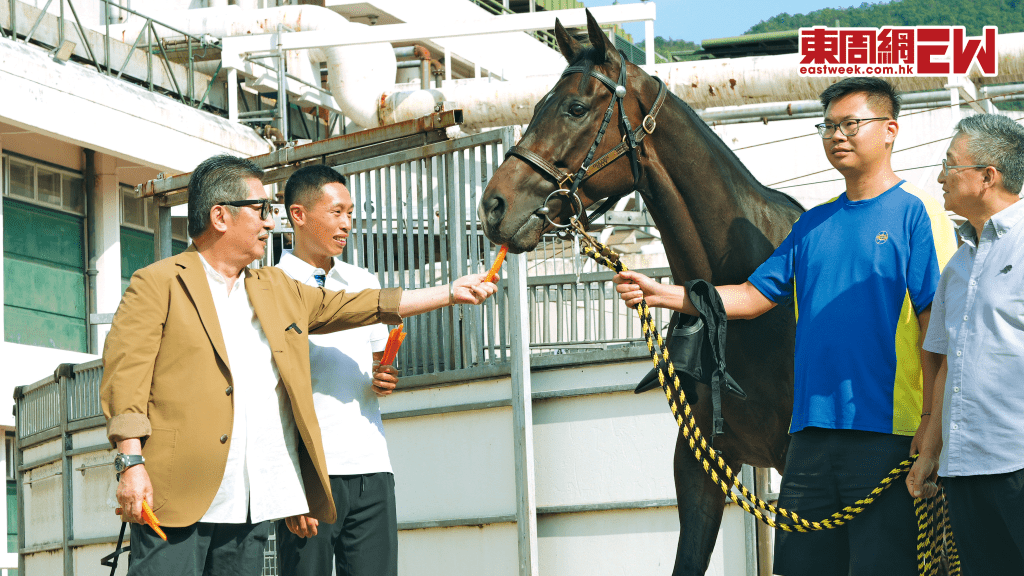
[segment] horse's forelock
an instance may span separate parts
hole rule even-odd
[[[574,60],[570,65],[582,65],[583,69],[578,89],[582,94],[590,80],[590,76],[598,56],[598,49],[591,45],[587,44],[579,51]]]

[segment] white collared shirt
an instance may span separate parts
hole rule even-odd
[[[381,472],[392,472],[378,400],[371,387],[373,352],[383,351],[389,332],[383,323],[328,334],[308,336],[314,404],[320,425],[329,475],[367,474]],[[331,290],[345,290],[352,293],[367,289],[380,289],[380,283],[374,275],[363,269],[334,258],[333,268],[326,275],[325,288]],[[277,266],[291,277],[310,286],[318,286],[314,275],[324,272],[284,250]]]
[[[947,356],[948,369],[943,402],[943,448],[940,460],[939,476],[967,476],[1013,472],[1024,468],[1024,453],[1021,449],[1021,440],[1024,435],[1024,392],[1018,380],[1024,372],[1024,201],[1018,201],[990,218],[979,233],[968,221],[959,228],[964,242],[943,271],[932,306],[931,317],[923,349]]]
[[[221,484],[211,505],[200,521],[211,523],[245,523],[248,519],[253,523],[307,513],[308,507],[301,478],[297,448],[297,433],[290,400],[282,382],[267,339],[246,292],[244,278],[250,273],[246,268],[229,289],[225,278],[200,255],[210,286],[230,366],[233,407],[233,421],[226,466]]]

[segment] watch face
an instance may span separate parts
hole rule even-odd
[[[114,458],[114,467],[116,472],[119,473],[123,472],[125,469],[125,463],[123,458],[120,454]]]

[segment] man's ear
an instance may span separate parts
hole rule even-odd
[[[292,222],[293,227],[301,226],[305,224],[305,209],[301,204],[294,203],[287,209]]]
[[[890,143],[893,143],[895,139],[898,134],[899,128],[898,122],[894,119],[889,121],[888,121],[886,126],[888,139]]]
[[[210,213],[210,227],[222,233],[227,232],[228,224],[226,220],[229,216],[229,212],[227,207],[219,205],[212,207]]]

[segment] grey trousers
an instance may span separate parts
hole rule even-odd
[[[337,576],[397,576],[397,519],[394,488],[394,476],[390,472],[361,475],[330,476],[331,487],[337,510],[338,518],[335,524],[319,524],[317,535],[309,539],[297,537],[289,531],[282,520],[277,523],[277,542],[279,575],[284,576],[330,576],[333,566]]]
[[[237,524],[199,522],[190,526],[178,528],[161,527],[169,539],[165,542],[147,525],[131,524],[131,554],[128,576],[261,576],[264,565],[264,552],[269,534],[270,526],[269,522]]]

